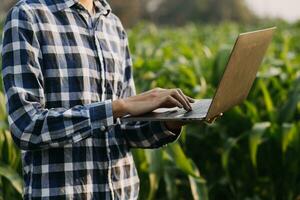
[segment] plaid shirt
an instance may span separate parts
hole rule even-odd
[[[8,118],[13,138],[18,147],[22,149],[22,156],[24,183],[24,199],[138,199],[139,181],[130,148],[157,148],[177,139],[178,135],[167,130],[163,123],[157,122],[140,122],[124,124],[115,123],[112,112],[112,101],[119,98],[123,98],[136,94],[132,74],[132,64],[128,46],[127,36],[118,18],[112,13],[108,4],[102,0],[95,0],[96,12],[95,16],[91,16],[76,0],[21,0],[11,9],[5,22],[2,53],[3,68],[2,72],[9,116]]]

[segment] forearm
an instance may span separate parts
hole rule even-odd
[[[119,118],[131,113],[129,112],[130,108],[129,107],[131,102],[128,101],[128,99],[119,99],[112,102],[112,112],[115,119],[118,118]],[[166,121],[168,122],[163,122],[165,127],[170,131],[176,134],[179,134],[181,131],[182,127],[184,124],[180,122],[176,121]],[[135,108],[138,109],[138,107]]]
[[[43,149],[48,148],[62,146],[69,143],[75,143],[89,137],[94,134],[101,134],[103,126],[109,126],[113,124],[110,101],[94,103],[83,106],[76,106],[70,109],[58,108],[47,109],[40,107],[41,108],[36,108],[30,104],[24,107],[18,108],[18,111],[23,110],[24,115],[21,116],[14,112],[8,113],[11,119],[10,124],[10,128],[17,146],[22,149],[27,150]],[[9,107],[13,110],[15,104],[11,101],[9,101]]]
[[[167,129],[164,123],[162,122],[154,121],[156,122],[137,122],[125,123],[121,125],[122,130],[123,134],[127,141],[129,146],[132,148],[159,148],[178,139],[180,135],[180,131],[175,133]]]

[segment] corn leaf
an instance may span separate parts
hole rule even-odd
[[[288,93],[288,98],[286,102],[283,106],[281,110],[279,112],[279,122],[281,123],[286,122],[292,119],[292,117],[296,111],[297,105],[300,99],[300,78],[298,78],[294,83],[290,90],[289,95]]]
[[[175,189],[173,188],[176,188],[176,182],[174,181],[176,177],[169,171],[166,170],[163,176],[164,178],[164,179],[166,186],[166,191],[168,199],[176,199],[176,198],[178,191]]]
[[[166,151],[170,157],[175,163],[178,168],[187,174],[194,177],[198,177],[194,169],[189,160],[186,156],[179,144],[180,143],[175,143],[170,145],[169,145],[166,150]]]
[[[6,118],[6,114],[5,99],[4,95],[1,91],[0,93],[0,121],[5,119]]]
[[[0,176],[1,176],[7,179],[19,194],[22,194],[23,181],[19,174],[15,171],[9,166],[8,165],[0,164]]]
[[[263,93],[264,103],[266,107],[266,109],[270,119],[273,121],[274,119],[274,106],[273,101],[271,97],[271,95],[268,89],[267,88],[266,82],[265,84],[262,80],[259,80],[259,84],[262,92]]]
[[[208,200],[208,191],[205,179],[203,179],[200,175],[200,173],[195,164],[190,160],[191,165],[193,168],[193,169],[198,177],[196,178],[192,176],[189,176],[189,180],[192,193],[193,199],[196,200]]]
[[[264,141],[263,136],[263,135],[267,129],[271,126],[271,123],[269,122],[259,122],[261,123],[256,123],[250,131],[249,134],[249,143],[250,155],[253,166],[256,167],[257,165],[257,161],[256,157],[257,155],[257,151],[261,143]]]
[[[297,126],[294,124],[283,124],[282,131],[282,152],[285,154],[288,148],[295,140],[297,136],[298,132]]]
[[[159,182],[161,177],[161,173],[163,172],[163,157],[162,150],[146,150],[145,153],[146,159],[149,167],[148,168],[149,172],[150,190],[149,189],[148,199],[150,200],[155,198],[155,195],[159,186]]]

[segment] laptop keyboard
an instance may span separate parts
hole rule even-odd
[[[198,118],[205,117],[207,113],[211,103],[211,99],[204,99],[200,100],[196,100],[196,102],[191,104],[191,105],[193,109],[192,111],[186,111],[185,109],[175,108],[161,108],[154,111],[154,113],[158,114],[157,116],[161,117],[174,118]]]
[[[206,100],[201,100],[196,102],[192,104],[193,111],[201,113],[207,113],[209,108],[212,101],[211,99],[206,99],[208,100],[204,99]]]

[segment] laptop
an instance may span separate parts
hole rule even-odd
[[[244,33],[243,33],[238,36],[224,72],[214,96],[212,99],[204,99],[196,100],[195,103],[191,103],[193,110],[189,111],[175,107],[176,108],[159,108],[149,113],[138,116],[133,116],[127,115],[120,120],[124,122],[137,121],[209,121],[244,101],[247,97],[255,79],[260,65],[271,41],[273,34],[277,27],[273,27],[267,29]]]

